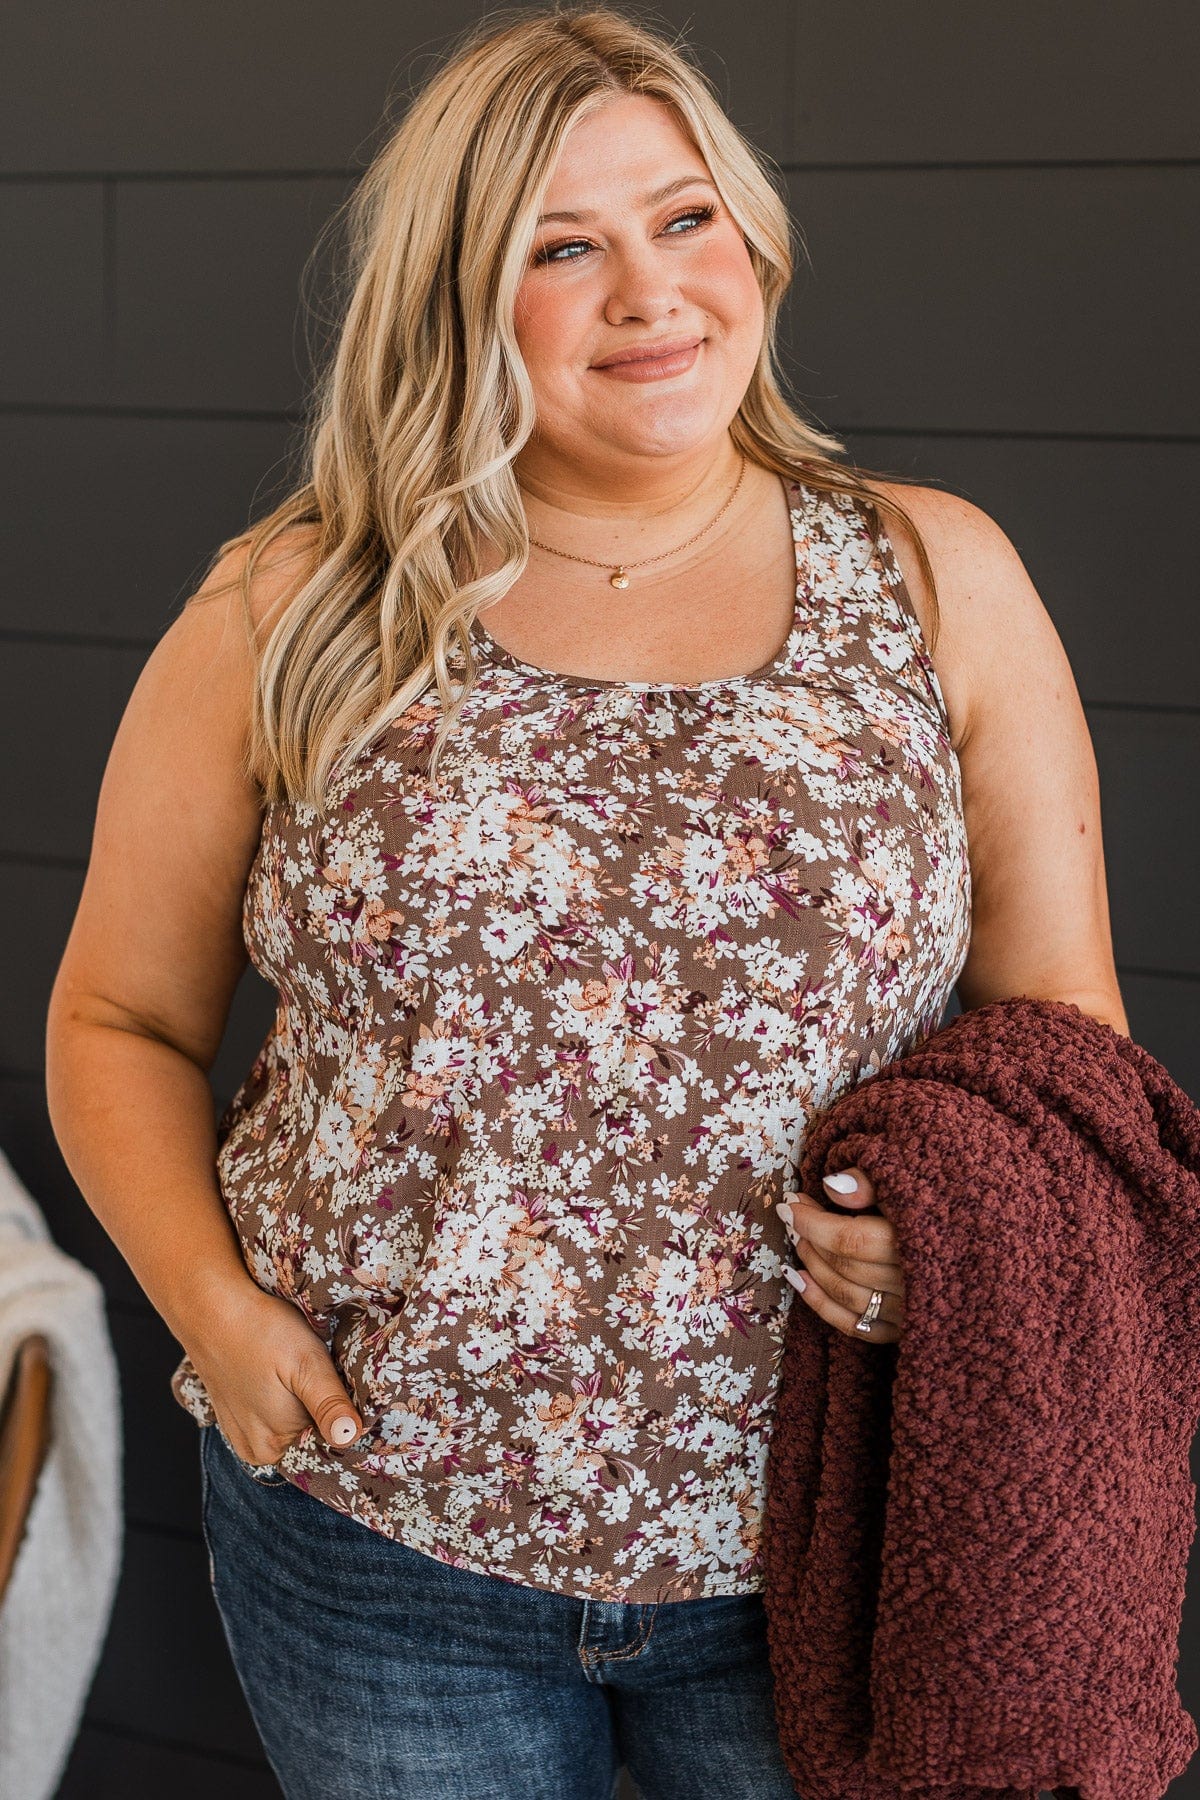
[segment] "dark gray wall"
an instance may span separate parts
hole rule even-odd
[[[0,303],[0,450],[7,507],[1,686],[6,1007],[0,1013],[1,1141],[64,1245],[104,1279],[126,1403],[127,1528],[121,1591],[62,1800],[154,1793],[259,1800],[277,1794],[232,1672],[209,1593],[199,1531],[196,1428],[167,1392],[179,1351],[66,1176],[46,1119],[42,1072],[45,1002],[83,879],[96,794],[111,736],[141,666],[215,542],[241,528],[281,482],[307,367],[297,286],[321,224],[352,185],[378,137],[386,98],[429,69],[444,36],[481,10],[463,0],[187,6],[124,0],[103,8],[27,0],[0,23],[0,228],[10,272]],[[1196,572],[1197,365],[1193,350],[1200,128],[1195,101],[1197,13],[1176,0],[986,4],[825,6],[703,0],[658,14],[685,29],[722,85],[734,118],[784,165],[813,267],[801,269],[788,319],[788,371],[798,397],[865,462],[949,485],[990,511],[1015,541],[1064,639],[1083,695],[1100,765],[1116,950],[1132,1031],[1200,1096],[1195,788],[1200,762]],[[270,991],[248,974],[213,1080],[222,1100],[237,1082],[269,1021]],[[1180,1689],[1200,1713],[1200,1649],[1194,1603],[1185,1614]],[[1198,1766],[1171,1793],[1200,1793]]]

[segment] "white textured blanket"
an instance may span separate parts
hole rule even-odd
[[[108,1625],[121,1561],[122,1535],[122,1440],[119,1380],[98,1277],[55,1245],[42,1213],[0,1151],[0,1393],[6,1387],[20,1340],[34,1330],[46,1334],[52,1361],[50,1442],[13,1573],[0,1605],[0,1794],[7,1800],[51,1800],[72,1748]]]

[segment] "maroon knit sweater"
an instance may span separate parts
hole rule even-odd
[[[874,1181],[879,1211],[894,1225],[906,1283],[906,1323],[894,1345],[853,1339],[797,1301],[789,1315],[767,1477],[765,1602],[780,1744],[802,1800],[894,1800],[902,1794],[976,1800],[1159,1800],[1196,1751],[1197,1731],[1174,1683],[1188,1555],[1197,1522],[1188,1451],[1200,1416],[1200,1112],[1151,1053],[1069,1003],[1015,997],[970,1010],[842,1095],[810,1124],[800,1167],[801,1189],[817,1198],[822,1174],[855,1164]]]

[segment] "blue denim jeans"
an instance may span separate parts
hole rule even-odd
[[[271,1765],[288,1800],[613,1800],[623,1764],[644,1800],[796,1800],[777,1740],[763,1601],[760,1594],[638,1604],[580,1599],[453,1567],[349,1519],[279,1476],[253,1474],[212,1424],[200,1429],[202,1516],[214,1597],[237,1675]]]

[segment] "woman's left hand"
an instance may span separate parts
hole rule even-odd
[[[852,1217],[830,1212],[806,1193],[777,1206],[805,1273],[786,1267],[784,1273],[818,1315],[850,1337],[874,1343],[896,1343],[903,1327],[905,1314],[905,1286],[894,1227],[881,1215]],[[875,1203],[873,1184],[859,1168],[837,1172],[836,1182],[853,1176],[854,1188],[843,1193],[823,1182],[838,1205],[865,1209]],[[868,1332],[854,1329],[870,1302],[873,1289],[883,1293],[883,1304]]]

